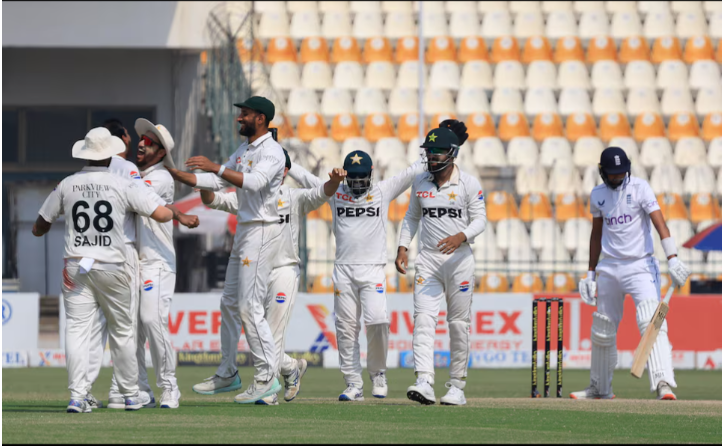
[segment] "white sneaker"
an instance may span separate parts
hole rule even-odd
[[[174,389],[165,389],[161,397],[160,406],[162,408],[175,409],[179,407],[179,400],[181,396],[181,391],[177,387]]]
[[[360,389],[353,384],[348,384],[348,386],[339,396],[339,401],[364,401],[363,390],[360,386]]]
[[[418,402],[424,405],[431,405],[435,404],[435,399],[434,390],[424,377],[418,377],[415,384],[407,388],[407,395],[408,399]]]
[[[235,396],[235,402],[241,404],[248,404],[257,402],[259,400],[277,393],[281,390],[281,386],[277,378],[275,377],[268,382],[252,381],[246,391]]]
[[[284,376],[285,386],[284,400],[288,402],[293,400],[298,394],[300,390],[302,378],[306,372],[308,365],[306,359],[297,359],[297,369],[289,375]]]
[[[266,397],[258,400],[254,403],[257,405],[266,405],[277,406],[279,405],[278,400],[277,394],[273,394],[271,395]]]
[[[156,407],[156,403],[155,398],[153,392],[139,391],[139,398],[142,403],[144,408],[154,408]]]
[[[144,402],[145,400],[140,398],[140,396],[141,392],[138,393],[140,394],[135,397],[131,397],[125,398],[125,410],[138,410],[144,407]]]
[[[607,395],[602,395],[598,394],[596,389],[592,385],[583,390],[570,393],[569,396],[572,399],[615,399],[615,394],[611,393]]]
[[[81,400],[71,399],[67,407],[66,412],[69,413],[89,413],[92,411],[89,405],[86,400]]]
[[[125,409],[125,398],[122,396],[109,396],[107,407],[109,409]]]
[[[226,378],[215,375],[206,379],[201,383],[197,384],[192,387],[193,391],[200,394],[209,395],[225,392],[234,391],[239,389],[243,386],[237,371],[233,376]]]
[[[86,394],[85,400],[91,409],[98,409],[103,407],[102,401],[97,400],[90,392]]]
[[[449,389],[446,395],[441,398],[440,403],[442,405],[465,405],[466,401],[463,390],[455,386],[450,382],[448,382],[444,385]]]
[[[664,381],[658,383],[657,390],[657,400],[677,400],[676,396],[673,392],[669,384]]]
[[[385,373],[379,372],[372,378],[373,384],[372,391],[372,395],[377,398],[386,398],[388,391],[387,382]]]

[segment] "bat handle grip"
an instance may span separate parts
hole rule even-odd
[[[673,284],[671,284],[668,289],[666,294],[663,300],[663,302],[667,304],[668,305],[671,298],[673,294],[675,288]]]

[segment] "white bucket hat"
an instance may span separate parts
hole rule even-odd
[[[163,164],[167,167],[175,169],[176,167],[172,157],[171,152],[174,147],[174,141],[169,131],[162,124],[155,125],[146,119],[142,118],[139,118],[135,121],[134,128],[138,136],[140,137],[147,132],[153,133],[160,140],[161,144],[166,151],[166,156],[164,157]]]
[[[75,158],[96,161],[107,159],[126,150],[126,145],[121,139],[113,135],[104,127],[98,127],[90,130],[86,135],[84,140],[77,141],[73,146],[71,155]]]

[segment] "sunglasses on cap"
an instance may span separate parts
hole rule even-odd
[[[142,135],[140,139],[144,144],[144,145],[149,147],[153,145],[155,145],[159,147],[160,148],[162,147],[160,143],[154,141],[149,137],[145,135]]]

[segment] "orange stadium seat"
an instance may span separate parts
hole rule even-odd
[[[332,138],[339,142],[343,141],[349,138],[356,137],[360,137],[361,133],[358,121],[354,114],[340,114],[334,117],[331,127],[331,134]]]
[[[721,48],[722,39],[719,39],[719,42],[718,42],[716,51],[715,56],[716,61],[721,65],[722,63],[722,46]]]
[[[707,36],[691,37],[687,40],[684,51],[684,60],[687,64],[691,64],[696,61],[714,59],[714,50],[710,38]]]
[[[399,64],[403,62],[410,61],[418,61],[418,41],[417,37],[410,36],[398,40],[395,51],[395,62]]]
[[[709,113],[705,118],[702,127],[702,138],[708,142],[715,138],[722,137],[722,118],[721,113]]]
[[[669,60],[682,60],[682,54],[680,42],[677,37],[670,37],[660,37],[655,39],[652,49],[651,56],[651,61],[656,64],[659,64],[664,61]]]
[[[362,63],[362,58],[360,49],[356,39],[349,37],[338,37],[334,42],[331,55],[332,63],[347,62],[355,62]]]
[[[486,137],[496,137],[496,131],[494,123],[489,113],[480,112],[470,114],[465,122],[468,132],[470,140],[475,140]]]
[[[321,275],[315,277],[312,283],[310,292],[315,293],[334,293],[334,285],[332,281],[332,277],[329,275]]]
[[[504,141],[510,141],[512,138],[522,136],[530,136],[529,125],[525,115],[521,113],[512,112],[510,113],[506,113],[501,116],[498,128],[499,138]]]
[[[695,225],[703,221],[707,220],[722,219],[722,213],[718,201],[710,194],[706,193],[701,193],[692,195],[690,202],[690,208],[691,220]]]
[[[489,56],[486,44],[483,38],[479,36],[470,36],[461,40],[458,52],[458,60],[460,63],[464,63],[475,60],[488,61]]]
[[[555,217],[556,221],[561,222],[575,218],[585,218],[587,213],[584,208],[583,200],[573,192],[569,193],[556,195],[555,202]]]
[[[520,50],[516,39],[511,36],[497,37],[492,46],[491,57],[492,63],[499,63],[506,60],[520,61]]]
[[[590,64],[600,61],[607,60],[617,61],[616,45],[612,37],[608,36],[600,36],[590,40],[587,52],[587,62]]]
[[[558,272],[547,276],[545,290],[546,292],[561,293],[565,293],[577,291],[578,287],[578,283],[571,274]]]
[[[325,203],[324,205],[317,209],[318,214],[318,218],[319,218],[328,223],[331,223],[333,219],[332,214],[331,208],[329,204],[330,203]]]
[[[267,64],[273,64],[279,62],[297,62],[297,52],[291,37],[277,37],[269,40],[266,52]]]
[[[305,113],[300,118],[297,125],[297,135],[303,142],[310,142],[316,138],[327,137],[327,127],[322,116],[317,113]]]
[[[264,50],[260,40],[256,39],[252,41],[249,39],[237,39],[236,46],[239,57],[242,62],[246,62],[253,61],[262,62],[263,58]]]
[[[553,61],[553,52],[550,44],[547,38],[540,36],[528,38],[524,46],[522,57],[522,62],[526,64],[539,60],[549,61]]]
[[[417,137],[418,133],[419,120],[417,113],[408,113],[401,116],[398,121],[397,129],[398,137],[402,142],[409,143],[413,139]]]
[[[513,283],[512,292],[515,293],[524,293],[541,292],[544,290],[543,283],[540,277],[536,274],[527,273],[523,273],[516,276]]]
[[[302,40],[300,48],[300,62],[303,64],[316,61],[329,62],[329,51],[326,39],[318,37],[307,37]]]
[[[584,49],[579,38],[576,36],[571,36],[565,38],[559,39],[556,45],[554,56],[554,62],[558,64],[567,61],[575,60],[585,62],[585,56]]]
[[[665,137],[666,135],[663,121],[660,115],[653,113],[644,113],[637,116],[634,125],[634,137],[639,143],[649,138],[656,137]]]
[[[392,47],[388,39],[384,37],[374,37],[366,40],[364,47],[364,54],[363,52],[364,63],[368,64],[372,62],[393,62],[393,52]]]
[[[620,63],[626,64],[630,62],[639,60],[648,61],[650,60],[650,50],[647,41],[643,37],[637,36],[631,36],[626,38],[622,42],[618,57]]]
[[[504,274],[492,272],[493,273],[487,273],[482,276],[476,292],[483,293],[504,293],[509,291],[510,286],[508,280]]]
[[[631,131],[630,124],[626,116],[622,113],[609,113],[601,117],[600,124],[600,136],[603,141],[607,142],[616,137],[631,137]]]
[[[688,213],[681,196],[677,194],[659,194],[657,197],[657,201],[666,220],[675,219],[688,219]]]
[[[427,63],[432,63],[440,61],[456,61],[456,50],[454,40],[449,36],[439,36],[430,40],[427,46],[426,55],[426,59]]]
[[[669,121],[668,129],[669,139],[673,141],[677,141],[682,138],[689,137],[699,137],[699,127],[697,119],[693,114],[687,113],[679,113],[672,116]]]
[[[389,115],[385,113],[376,113],[368,115],[365,121],[364,132],[364,137],[371,142],[376,142],[382,138],[395,137],[394,126]]]
[[[525,222],[529,222],[533,220],[552,218],[553,213],[550,201],[544,193],[537,192],[527,194],[522,198],[519,210],[520,219]]]
[[[402,194],[390,203],[388,210],[388,217],[391,221],[395,223],[399,222],[403,220],[409,206],[410,194],[411,193],[407,192]]]
[[[487,195],[486,200],[486,209],[487,221],[494,222],[509,218],[519,218],[519,214],[515,200],[511,194],[505,191],[494,191]]]
[[[587,113],[575,113],[570,115],[569,115],[566,121],[566,137],[572,141],[576,141],[582,137],[597,136],[596,125],[592,116]]]
[[[398,289],[398,280],[403,280],[407,279],[403,276],[398,275],[400,274],[394,273],[396,274],[391,274],[386,276],[386,288],[385,288],[388,293],[395,293],[399,292]]]
[[[282,140],[294,137],[294,130],[287,116],[281,113],[276,113],[274,119],[270,123],[269,127],[278,129],[277,139],[281,141]]]
[[[541,113],[536,116],[534,120],[532,133],[535,140],[540,142],[549,137],[560,137],[564,136],[562,120],[558,114],[550,113]]]

